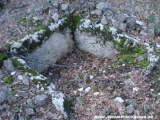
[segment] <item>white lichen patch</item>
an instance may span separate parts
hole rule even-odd
[[[12,47],[16,48],[20,48],[22,45],[22,43],[18,42],[16,42],[12,44]]]
[[[159,50],[160,48],[160,44],[157,43],[156,46]]]
[[[31,78],[29,79],[34,80],[46,80],[48,79],[44,76],[40,74],[37,76],[31,76]]]
[[[65,111],[64,110],[64,96],[65,98],[64,94],[59,91],[56,91],[54,86],[53,88],[53,83],[51,83],[49,87],[48,85],[48,92],[52,97],[52,102],[54,106],[55,106],[57,110],[61,112],[64,116],[66,119],[67,117],[67,115]]]
[[[105,30],[104,29],[104,25],[100,23],[99,24],[95,24],[95,28],[100,28],[101,31]]]
[[[157,56],[153,54],[148,54],[148,60],[151,62],[155,63],[159,61],[159,56]]]
[[[91,25],[91,21],[87,19],[85,21],[84,19],[81,20],[81,22],[83,22],[79,27],[81,29],[81,28],[89,28],[89,27],[92,27],[92,25]],[[84,21],[84,22],[83,21]]]
[[[26,41],[31,44],[34,42],[37,42],[35,43],[40,42],[39,37],[41,37],[41,36],[45,31],[46,30],[41,30],[39,31],[38,31],[33,34],[27,35],[23,38],[18,41],[17,41],[13,43],[11,43],[11,47],[10,52],[13,53],[18,53],[17,49],[21,48],[24,49],[25,47],[23,45],[24,42]]]
[[[59,28],[59,26],[63,24],[63,22],[67,19],[65,18],[61,19],[57,21],[59,22],[54,23],[51,23],[50,27],[49,25],[48,28],[52,31],[53,31]]]
[[[117,33],[117,29],[113,27],[111,27],[109,28],[113,35],[115,35]]]

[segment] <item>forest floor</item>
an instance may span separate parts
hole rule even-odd
[[[68,54],[63,58],[56,63],[60,64],[64,64],[68,66],[66,68],[56,67],[51,67],[46,70],[43,74],[53,80],[59,90],[60,90],[65,94],[66,98],[70,100],[71,104],[73,103],[72,110],[71,108],[70,113],[74,112],[76,120],[90,120],[94,118],[99,117],[104,118],[108,116],[136,116],[143,117],[148,116],[148,119],[160,119],[160,64],[158,64],[148,76],[144,75],[142,69],[138,66],[133,65],[119,66],[114,63],[118,58],[113,60],[107,59],[101,59],[87,53],[84,53],[76,49],[73,52]],[[6,13],[2,13],[0,17],[1,26],[0,27],[0,43],[3,44],[13,40],[18,39],[27,34],[26,28],[29,32],[30,28],[29,26],[24,26],[16,22],[12,17],[15,17],[19,14],[24,14],[25,12],[35,8],[35,7],[45,3],[45,0],[38,0],[40,1],[32,0],[12,0],[4,7],[11,12]],[[113,7],[120,13],[132,14],[136,16],[138,20],[143,20],[146,25],[148,22],[152,22],[158,25],[160,19],[160,15],[158,15],[160,12],[160,0],[145,0],[147,1],[139,0],[102,0],[105,1],[110,1]],[[158,36],[154,39],[150,39],[140,36],[138,32],[133,32],[134,35],[141,38],[142,42],[146,41],[154,43],[160,40]],[[14,7],[18,5],[20,7],[15,9]],[[25,7],[21,7],[22,2]],[[26,6],[25,4],[30,4]]]

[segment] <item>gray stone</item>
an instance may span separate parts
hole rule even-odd
[[[100,2],[100,3],[96,5],[96,8],[100,10],[104,10],[107,9],[112,8],[110,3],[108,2]]]
[[[4,68],[9,71],[13,71],[15,68],[13,65],[12,61],[9,57],[9,59],[3,61]]]
[[[36,106],[33,100],[31,99],[27,99],[26,103],[27,101],[27,107],[31,108],[35,108]]]
[[[30,67],[34,69],[39,72],[41,72],[45,70],[47,68],[53,64],[59,59],[65,55],[73,49],[74,43],[70,34],[70,32],[64,34],[55,32],[46,42],[42,44],[42,46],[38,48],[33,52],[27,56],[26,55],[27,60],[26,61]]]
[[[144,60],[143,56],[140,56],[136,59],[140,62],[141,61],[145,61]]]
[[[127,25],[126,23],[120,23],[118,27],[118,29],[124,32],[126,31]]]
[[[26,99],[29,97],[29,93],[26,91],[27,92],[23,92],[22,91],[21,96]]]
[[[23,84],[29,86],[29,79],[27,75],[25,74],[23,74]]]
[[[3,105],[0,105],[0,111],[5,110],[3,109],[8,110],[10,109],[10,105],[5,104],[1,104]]]
[[[112,20],[114,15],[114,14],[113,10],[109,9],[103,11],[103,15],[105,15],[108,20]]]
[[[129,29],[134,29],[136,24],[136,19],[134,17],[130,17],[132,18],[127,19],[127,21]]]
[[[61,10],[66,11],[68,8],[68,4],[61,4]]]
[[[45,119],[39,118],[33,118],[30,120],[43,120]]]
[[[102,13],[102,11],[97,9],[91,12],[92,15],[96,15],[100,16]]]
[[[25,114],[28,115],[35,115],[36,113],[36,111],[32,108],[26,108],[25,110]]]
[[[21,116],[20,115],[19,120],[26,120],[26,117],[25,116]]]
[[[47,112],[47,114],[48,118],[53,119],[51,120],[58,119],[57,115],[56,114],[51,112]]]
[[[112,23],[113,27],[118,28],[118,27],[120,23],[118,20],[116,20],[112,19]]]
[[[106,17],[104,16],[102,16],[101,23],[105,25],[108,23]]]
[[[130,105],[126,107],[127,112],[131,114],[132,113],[134,112],[134,106],[132,105]]]
[[[146,36],[147,36],[147,31],[143,30],[141,30],[140,33],[141,35]]]
[[[148,32],[147,36],[152,39],[156,37],[155,36],[154,29],[149,29]]]
[[[77,30],[75,33],[75,40],[77,44],[77,47],[81,50],[85,52],[87,52],[101,58],[107,58],[111,59],[118,53],[114,47],[113,44],[114,43],[110,41],[106,41],[106,42],[103,46],[102,44],[104,43],[98,43],[96,42],[102,40],[96,36],[91,35],[87,34],[89,33],[81,32]]]
[[[47,95],[38,95],[36,96],[34,101],[37,106],[42,106],[46,104],[48,97]]]
[[[115,15],[115,18],[120,22],[125,22],[127,20],[128,16],[122,13],[119,13]]]
[[[0,91],[0,104],[2,104],[6,99],[7,101],[7,95],[6,91]]]
[[[4,75],[3,71],[0,70],[0,80],[2,80],[2,78],[3,78],[5,74]]]
[[[4,85],[0,85],[0,91],[8,91],[8,87]]]
[[[148,25],[148,29],[154,29],[155,25],[154,23],[149,23]]]
[[[60,17],[58,13],[54,13],[52,17],[53,18],[55,22],[57,22],[59,18]]]

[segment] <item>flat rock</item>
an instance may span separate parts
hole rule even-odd
[[[31,99],[27,99],[26,103],[27,101],[27,107],[30,108],[35,108],[36,106],[33,100]]]
[[[125,32],[127,28],[127,24],[125,23],[120,23],[118,27],[118,29],[124,32]]]
[[[127,21],[129,29],[134,29],[136,24],[136,19],[134,17],[130,17],[132,18],[127,19]]]
[[[102,11],[97,9],[93,11],[92,10],[91,14],[100,16],[102,13]]]
[[[96,8],[100,10],[104,10],[110,8],[111,8],[111,4],[108,2],[101,2],[97,4],[96,7]]]
[[[26,108],[25,110],[25,114],[28,115],[35,115],[36,113],[36,111],[32,108]]]
[[[126,107],[127,112],[131,114],[132,113],[134,112],[134,106],[132,105],[130,105]]]
[[[6,59],[8,60],[4,60],[3,63],[4,68],[9,71],[13,71],[15,68],[13,65],[12,60],[10,59]]]
[[[7,101],[7,95],[6,91],[0,91],[0,104],[2,104],[6,99]]]
[[[48,97],[47,95],[38,95],[36,96],[34,101],[37,106],[42,106],[46,104]]]
[[[116,20],[118,20],[120,22],[125,22],[127,20],[128,16],[122,13],[119,13],[115,15]]]

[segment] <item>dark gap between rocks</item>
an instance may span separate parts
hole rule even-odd
[[[69,90],[74,90],[80,88],[79,84],[84,85],[88,84],[87,83],[88,77],[106,69],[107,67],[107,66],[111,65],[112,61],[111,60],[98,58],[96,56],[86,53],[83,52],[76,48],[72,53],[69,53],[64,57],[57,62],[57,64],[64,64],[68,66],[68,68],[64,67],[50,67],[41,74],[46,75],[44,76],[48,77],[52,79],[58,89],[62,90],[65,95],[69,93],[71,91]]]

